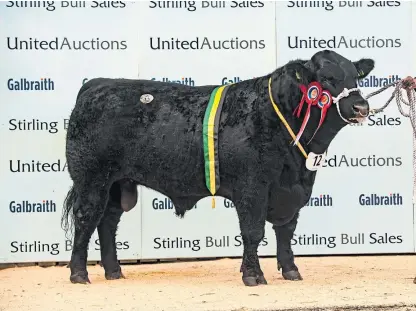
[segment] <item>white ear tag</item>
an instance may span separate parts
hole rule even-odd
[[[151,94],[145,94],[140,97],[140,101],[145,104],[147,104],[151,102],[154,98]]]
[[[312,152],[311,151],[308,155],[308,157],[305,164],[306,168],[311,171],[316,171],[321,167],[322,167],[325,162],[326,154],[326,152],[322,154],[316,154]]]

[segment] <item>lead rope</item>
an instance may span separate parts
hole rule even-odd
[[[403,116],[410,119],[411,124],[413,131],[413,194],[412,203],[416,202],[415,201],[416,195],[416,91],[412,88],[415,88],[416,78],[414,81],[412,77],[407,77],[407,78],[391,83],[383,87],[378,90],[367,95],[366,98],[367,99],[382,92],[390,87],[395,85],[395,88],[391,96],[388,100],[385,105],[380,108],[370,110],[370,114],[374,115],[381,112],[392,102],[393,98],[395,98],[399,110],[402,115]],[[406,91],[408,99],[408,102],[403,98],[402,89]],[[402,104],[409,106],[409,111],[407,114],[403,109]]]

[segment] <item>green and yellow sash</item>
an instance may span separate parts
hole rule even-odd
[[[211,194],[214,196],[220,185],[219,168],[218,143],[218,131],[221,112],[223,103],[230,85],[217,86],[212,92],[205,114],[203,122],[203,146],[204,150],[205,176],[206,185]],[[212,207],[215,208],[215,200],[213,196],[212,200]]]

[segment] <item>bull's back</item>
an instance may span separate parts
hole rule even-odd
[[[204,112],[209,99],[210,93],[215,86],[193,87],[172,83],[144,80],[96,78],[90,80],[80,88],[75,106],[71,114],[70,124],[68,130],[68,139],[73,138],[75,128],[93,131],[98,128],[101,132],[103,127],[118,127],[118,131],[124,128],[144,128],[151,131],[156,129],[152,125],[166,126],[166,122],[170,123],[170,130],[176,130],[192,126],[193,122],[202,122]],[[153,95],[153,100],[149,102],[141,102],[141,96],[145,94]],[[97,128],[97,122],[102,126]],[[114,131],[114,135],[119,134]]]

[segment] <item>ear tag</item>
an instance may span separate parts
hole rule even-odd
[[[152,100],[153,102],[154,97],[150,94],[144,94],[140,97],[140,101],[145,104],[147,104],[151,102]]]
[[[308,157],[306,160],[305,165],[308,170],[312,171],[316,171],[320,168],[322,167],[325,162],[326,154],[326,152],[322,154],[316,154],[312,152],[311,151],[308,155]]]

